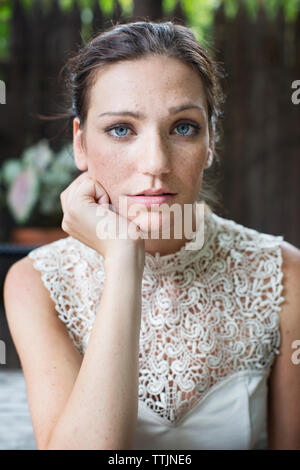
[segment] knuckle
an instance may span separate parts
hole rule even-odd
[[[61,225],[61,227],[63,231],[67,231],[68,229],[67,223],[66,223],[65,219],[63,219]]]
[[[60,193],[60,200],[62,204],[63,204],[65,197],[65,189],[64,191]]]

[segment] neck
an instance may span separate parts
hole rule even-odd
[[[157,252],[161,255],[171,254],[176,252],[184,245],[191,240],[192,235],[194,235],[197,229],[196,220],[196,211],[197,205],[194,204],[192,214],[192,225],[191,223],[192,234],[189,229],[185,235],[184,228],[184,220],[182,220],[182,227],[181,231],[182,237],[180,238],[174,238],[174,222],[170,229],[170,237],[167,239],[162,237],[160,231],[159,238],[145,238],[145,251],[150,254],[154,256]]]

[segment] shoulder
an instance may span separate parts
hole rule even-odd
[[[55,313],[55,307],[48,292],[43,285],[40,274],[33,266],[33,261],[27,256],[12,265],[6,276],[4,294],[4,303],[10,334],[19,358],[26,382],[27,399],[30,404],[30,415],[34,430],[35,437],[39,448],[44,448],[44,443],[48,438],[50,430],[50,424],[57,420],[66,401],[72,390],[72,386],[82,363],[81,352],[76,350],[69,337],[68,332]]]
[[[61,265],[62,256],[69,252],[70,242],[68,239],[62,239],[51,243],[40,246],[30,251],[27,255],[11,265],[5,277],[4,290],[4,295],[14,294],[16,292],[26,295],[26,293],[38,287],[40,292],[46,292],[45,286],[42,275],[44,274],[53,276],[53,271],[58,270]]]
[[[299,372],[300,354],[300,291],[299,287],[300,283],[300,250],[294,246],[287,242],[283,241],[280,246],[282,255],[283,291],[284,301],[280,314],[280,331],[281,341],[279,354],[274,361],[269,378],[269,448],[274,449],[300,449],[300,404],[299,400],[300,390],[300,376]]]
[[[28,300],[38,299],[43,302],[43,304],[47,303],[49,307],[54,308],[49,294],[45,288],[43,282],[42,282],[40,273],[34,268],[34,262],[28,255],[13,264],[8,271],[5,278],[3,291],[6,310],[6,314],[10,315],[19,310],[18,308],[13,308],[22,300],[24,303],[24,299],[28,298]]]
[[[13,264],[9,269],[5,278],[3,292],[3,296],[5,313],[11,336],[19,354],[22,358],[27,357],[28,351],[30,347],[27,340],[36,341],[36,335],[40,333],[40,328],[47,328],[55,326],[55,306],[51,298],[50,294],[44,286],[39,272],[34,268],[32,260],[27,256]]]
[[[275,235],[259,231],[253,228],[243,225],[232,219],[222,217],[212,212],[211,222],[213,235],[217,236],[219,245],[223,248],[234,249],[238,251],[244,252],[244,254],[248,254],[264,250],[272,250],[274,249],[278,251],[279,244],[283,241],[283,237],[280,235]]]
[[[282,256],[282,268],[284,272],[285,276],[285,281],[287,281],[289,285],[289,290],[295,290],[295,295],[296,293],[300,294],[299,284],[300,276],[300,250],[288,242],[283,241],[280,245]]]
[[[23,302],[29,305],[33,302],[37,305],[42,305],[53,312],[56,301],[56,296],[59,292],[59,287],[60,273],[62,266],[68,264],[68,254],[72,245],[71,240],[65,239],[61,239],[54,242],[37,247],[28,253],[28,255],[22,258],[11,265],[6,275],[3,288],[6,311],[6,315],[10,317],[21,311]]]
[[[283,241],[283,235],[275,235],[259,231],[255,229],[241,224],[232,219],[221,217],[213,213],[211,227],[212,225],[212,243],[217,246],[218,251],[221,250],[226,257],[230,256],[233,262],[239,266],[247,266],[249,270],[269,272],[270,275],[275,274],[280,276],[281,260],[281,254],[280,246]]]
[[[102,268],[103,262],[102,255],[101,255],[93,249],[73,237],[70,236],[33,249],[28,255],[34,262],[34,267],[44,275],[44,278],[53,277],[53,273],[55,272],[61,271],[64,276],[71,276],[75,275],[75,271],[80,271],[98,266]]]
[[[300,268],[300,250],[296,247],[286,241],[282,241],[280,245],[282,255],[283,293],[285,300],[281,314],[282,334],[290,334],[289,327],[293,326],[298,337],[297,339],[300,339]]]
[[[66,261],[75,254],[78,258],[84,245],[75,239],[69,236],[69,237],[61,239],[55,241],[38,247],[29,252],[28,257],[35,261],[34,266],[38,268],[41,266],[53,267],[58,264],[58,265],[62,266],[61,259]]]
[[[4,293],[11,289],[16,292],[20,292],[20,290],[27,285],[31,285],[32,281],[40,282],[40,275],[34,267],[34,261],[28,255],[12,264],[9,269],[6,275],[4,285]]]
[[[280,245],[282,256],[282,281],[283,291],[282,293],[284,300],[280,314],[281,340],[281,350],[283,361],[290,362],[290,360],[292,349],[292,343],[296,340],[300,340],[300,258],[300,250],[291,244],[283,240]]]

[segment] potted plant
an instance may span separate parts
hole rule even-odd
[[[60,238],[68,236],[61,228],[61,221],[63,215],[60,200],[60,194],[80,172],[74,162],[71,144],[67,145],[56,154],[50,149],[47,139],[43,139],[36,144],[24,150],[20,159],[14,159],[6,160],[0,170],[0,185],[2,189],[0,193],[0,203],[6,206],[16,225],[11,231],[10,242],[28,245],[42,245]]]

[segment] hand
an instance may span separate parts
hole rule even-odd
[[[117,257],[126,254],[134,258],[139,254],[138,258],[144,262],[144,258],[145,244],[138,226],[131,221],[113,211],[108,194],[100,183],[90,177],[87,171],[77,177],[60,195],[63,212],[62,229],[70,235],[99,252],[106,260],[112,258],[117,259]],[[113,238],[107,227],[118,229],[113,232]]]

